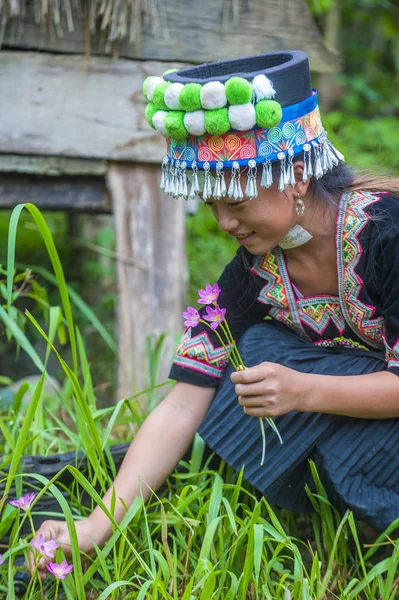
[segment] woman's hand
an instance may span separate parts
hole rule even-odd
[[[267,417],[279,416],[292,411],[302,411],[305,403],[307,374],[301,373],[279,364],[268,362],[264,362],[256,366],[232,373],[231,380],[234,384],[240,405],[244,407],[244,412],[250,416]]]
[[[51,540],[56,541],[64,553],[67,559],[71,556],[71,544],[70,537],[66,521],[50,520],[44,521],[35,536],[36,541],[42,533],[45,542]],[[100,546],[102,540],[97,540],[98,532],[94,522],[87,518],[80,521],[75,521],[75,525],[79,548],[81,552],[88,554],[94,554],[93,540]],[[45,556],[41,556],[37,564],[38,569],[41,579],[44,580],[48,572],[45,566],[56,559]],[[35,555],[30,551],[24,567],[29,574],[33,574],[35,567]]]

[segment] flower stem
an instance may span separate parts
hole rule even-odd
[[[263,466],[265,457],[266,449],[266,439],[264,426],[263,419],[262,417],[259,417],[260,426],[261,430],[262,438],[262,455],[261,459],[260,466]]]
[[[227,355],[232,363],[235,369],[236,370],[240,370],[239,368],[239,364],[233,359],[232,354],[220,335],[216,330],[212,330],[217,336],[222,345],[225,350]],[[209,328],[212,329],[212,327],[205,320],[201,319],[200,322],[204,324]]]
[[[58,593],[60,581],[61,580],[57,579],[56,586],[56,591],[54,600],[57,600],[58,598]]]
[[[234,352],[235,356],[235,359],[238,363],[238,365],[243,365],[243,361],[241,356],[238,350],[238,348],[231,333],[231,331],[226,320],[224,321],[225,325],[225,327],[221,322],[221,327],[223,332],[232,348],[230,355]],[[239,370],[241,369],[237,369],[235,370]]]

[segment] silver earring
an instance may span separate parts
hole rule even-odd
[[[296,206],[296,210],[297,214],[299,217],[303,217],[305,211],[305,207],[304,203],[301,198],[299,193],[297,193]]]

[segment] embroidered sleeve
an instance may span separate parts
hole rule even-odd
[[[217,386],[229,361],[226,352],[214,332],[201,323],[196,327],[185,331],[178,346],[169,377],[173,379],[201,386]],[[248,327],[262,320],[262,315],[259,315],[259,306],[256,301],[259,289],[259,285],[250,270],[252,261],[251,256],[244,248],[240,247],[232,261],[227,265],[217,283],[221,290],[218,303],[221,308],[226,308],[226,317],[236,343]],[[205,311],[205,306],[199,311],[201,316]],[[263,317],[267,312],[263,307],[262,311]]]
[[[397,223],[390,229],[386,239],[381,241],[381,252],[378,258],[378,263],[379,279],[381,298],[381,309],[384,321],[382,338],[385,346],[385,353],[388,369],[399,376],[399,223]]]

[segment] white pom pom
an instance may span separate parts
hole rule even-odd
[[[166,117],[168,113],[167,111],[158,110],[154,115],[152,119],[154,125],[157,131],[163,135],[165,137],[169,137],[166,131],[164,123]]]
[[[274,97],[276,93],[274,89],[271,81],[265,75],[261,74],[256,76],[252,81],[253,95],[256,102],[258,102],[264,99],[270,99]]]
[[[180,104],[178,100],[179,95],[184,86],[183,84],[179,83],[172,83],[165,91],[164,96],[164,100],[166,105],[172,110],[181,110]]]
[[[147,99],[152,102],[153,94],[153,93],[155,86],[164,81],[161,77],[153,76],[150,80],[147,87]]]
[[[204,84],[200,93],[201,104],[204,109],[211,109],[222,108],[226,106],[227,100],[225,90],[225,86],[221,82],[215,81]]]
[[[229,120],[232,128],[240,131],[244,131],[252,129],[255,125],[256,121],[256,114],[255,109],[251,102],[246,104],[236,105],[232,105],[228,107]]]
[[[189,133],[196,136],[203,135],[205,134],[205,112],[202,110],[199,110],[186,113],[184,117],[184,124]]]

